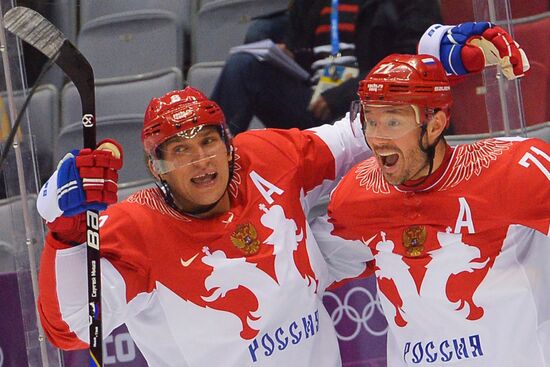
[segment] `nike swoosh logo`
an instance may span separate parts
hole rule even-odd
[[[228,219],[226,220],[222,220],[222,223],[226,224],[226,225],[232,222],[233,218],[234,218],[234,214],[231,212],[230,211],[230,215]]]
[[[188,267],[194,260],[199,254],[199,252],[192,257],[186,261],[184,261],[181,257],[180,260],[183,267]]]

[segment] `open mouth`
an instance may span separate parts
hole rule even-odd
[[[395,165],[399,159],[399,155],[395,153],[383,153],[385,154],[380,154],[380,158],[383,166],[387,167],[391,167]]]
[[[214,181],[216,178],[218,174],[214,172],[210,173],[208,173],[191,178],[191,182],[198,185],[205,185],[210,183]]]

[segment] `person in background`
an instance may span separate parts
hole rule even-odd
[[[447,74],[462,74],[482,69],[485,65],[498,64],[507,80],[521,77],[530,68],[525,54],[503,28],[485,22],[446,26],[436,25],[428,30],[420,42],[418,55],[391,55],[380,61],[360,84],[358,110],[364,136],[374,155],[350,170],[331,194],[327,217],[319,218],[311,227],[329,264],[332,258],[341,265],[334,279],[348,278],[342,259],[346,259],[350,272],[356,273],[361,264],[365,274],[375,274],[383,311],[389,324],[387,357],[389,366],[526,366],[541,367],[550,365],[550,292],[550,269],[547,265],[550,254],[550,145],[542,140],[513,137],[486,139],[467,145],[449,146],[443,135],[451,115],[469,106],[452,106],[451,88]],[[371,260],[363,263],[360,259],[370,255]],[[432,55],[439,55],[443,63]]]
[[[267,39],[269,39],[275,43],[283,43],[285,40],[289,25],[289,12],[287,8],[282,10],[276,11],[271,13],[265,14],[252,18],[252,22],[246,32],[243,43],[246,44],[261,41]]]
[[[256,115],[266,127],[286,128],[296,127],[303,129],[333,121],[344,116],[354,98],[358,83],[375,64],[385,56],[394,52],[415,53],[417,44],[422,34],[430,25],[440,22],[439,5],[438,0],[417,0],[413,1],[397,0],[332,0],[297,0],[291,2],[289,9],[290,24],[286,42],[278,45],[305,69],[310,71],[313,81],[301,81],[268,63],[259,61],[252,55],[245,53],[233,53],[227,60],[211,96],[224,110],[230,130],[234,135],[248,129],[251,119]],[[314,86],[322,73],[331,63],[344,66],[358,68],[359,74],[324,92],[312,100]],[[338,32],[331,34],[331,24],[338,24]]]

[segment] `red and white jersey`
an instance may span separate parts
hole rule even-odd
[[[147,189],[134,194],[125,201],[109,207],[101,216],[102,301],[104,336],[124,322],[150,366],[204,367],[209,366],[298,366],[333,367],[341,365],[337,341],[331,320],[322,303],[323,290],[333,282],[307,222],[307,213],[320,196],[328,194],[347,170],[370,154],[363,140],[352,136],[349,121],[345,119],[331,126],[327,125],[306,131],[290,130],[269,130],[244,132],[234,139],[235,153],[234,175],[229,188],[232,204],[229,212],[209,219],[197,219],[183,215],[166,204],[158,189]],[[49,235],[42,258],[39,306],[42,322],[49,338],[62,349],[86,348],[88,339],[85,245],[67,248]]]
[[[376,276],[380,300],[389,325],[388,338],[388,366],[440,366],[537,367],[550,366],[550,190],[550,149],[548,144],[538,139],[491,139],[447,149],[443,164],[427,181],[414,188],[390,185],[384,179],[376,160],[372,158],[357,165],[346,175],[332,194],[327,216],[312,226],[321,249],[335,259],[331,271],[341,278],[347,277],[345,266],[353,268],[356,274],[359,264],[354,253],[360,253],[362,244],[371,251],[374,260],[362,265],[365,273],[371,272]]]

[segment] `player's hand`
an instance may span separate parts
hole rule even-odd
[[[292,51],[288,48],[286,44],[282,43],[277,43],[276,46],[284,53],[291,58],[294,59],[294,55]]]
[[[440,59],[448,74],[455,75],[461,75],[479,72],[487,66],[494,65],[500,65],[504,76],[510,80],[522,77],[530,67],[526,55],[517,42],[515,42],[507,31],[500,27],[488,22],[468,22],[455,26],[433,25],[423,36],[419,44],[418,52],[430,54]]]
[[[82,243],[85,231],[85,210],[104,210],[108,205],[117,202],[118,176],[118,171],[122,166],[122,148],[115,140],[104,140],[98,146],[96,150],[84,149],[68,153],[59,163],[57,169],[41,189],[37,201],[37,207],[40,214],[45,220],[48,226],[58,239],[70,243]]]

